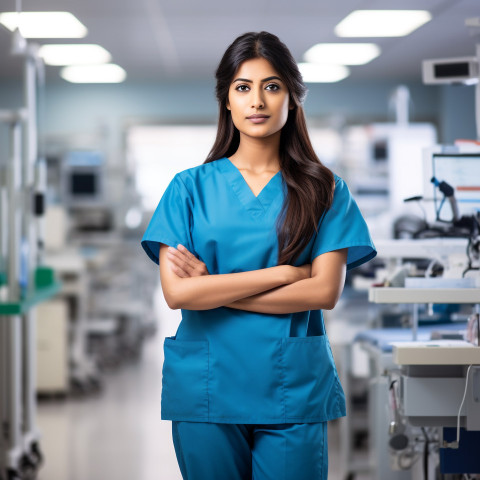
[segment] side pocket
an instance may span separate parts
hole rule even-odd
[[[338,382],[335,365],[331,356],[326,335],[306,337],[289,337],[284,339],[283,358],[285,405],[285,412],[286,420],[305,419],[303,420],[326,421],[344,415],[344,398],[338,388]]]
[[[162,419],[171,420],[195,420],[199,421],[208,420],[208,381],[209,359],[209,345],[207,340],[194,341],[184,340],[178,340],[174,337],[166,337],[164,343],[164,361],[162,373]]]

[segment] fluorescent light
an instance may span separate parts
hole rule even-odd
[[[341,43],[326,43],[315,45],[308,50],[304,55],[304,60],[311,63],[326,63],[346,65],[364,65],[380,55],[380,49],[376,44],[370,43],[343,44]]]
[[[18,27],[23,37],[28,38],[81,38],[86,36],[88,31],[84,25],[72,14],[68,12],[23,12],[19,14],[15,12],[0,13],[0,23],[6,26],[9,30],[13,31]]]
[[[424,24],[431,20],[431,15],[428,11],[420,10],[356,10],[350,14],[335,27],[335,32],[337,36],[344,37],[393,37],[406,36]]]
[[[110,62],[111,56],[109,52],[99,45],[91,44],[48,44],[40,47],[39,54],[44,60],[47,65],[62,65],[101,64]]]
[[[309,83],[332,83],[340,81],[349,76],[350,72],[348,68],[342,65],[323,64],[313,63],[299,63],[298,66],[302,75],[304,82]]]
[[[60,73],[61,77],[70,82],[75,83],[119,83],[124,81],[126,77],[126,73],[124,69],[115,64],[106,64],[102,65],[83,65],[69,66],[62,68]]]

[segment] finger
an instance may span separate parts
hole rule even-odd
[[[191,253],[181,244],[177,244],[177,251],[185,255],[186,260],[192,269],[190,273],[194,272],[203,275],[208,272],[205,263],[200,260]]]
[[[177,249],[185,255],[189,260],[191,262],[197,263],[198,261],[198,259],[185,247],[181,244],[177,244]]]
[[[189,276],[189,275],[176,265],[172,262],[171,262],[169,258],[170,263],[169,265],[171,270],[178,276],[184,278],[190,277]]]
[[[181,252],[177,250],[170,252],[167,249],[167,256],[173,259],[171,261],[175,261],[177,265],[185,271],[190,277],[197,276],[209,275],[209,273],[205,263],[199,260],[194,257],[194,262],[190,262],[185,255]]]
[[[180,254],[167,251],[167,257],[172,263],[173,264],[182,270],[187,274],[189,274],[189,272],[193,270],[192,266],[188,264],[185,260],[184,256]]]
[[[192,270],[196,267],[195,266],[185,254],[170,246],[167,250],[167,254],[171,253],[170,254],[170,257],[176,259],[178,265],[183,267],[183,268]]]

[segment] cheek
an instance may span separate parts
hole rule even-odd
[[[288,96],[280,100],[278,108],[281,112],[281,119],[283,124],[285,123],[288,117],[289,111],[289,100]]]

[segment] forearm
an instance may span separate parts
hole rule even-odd
[[[288,283],[291,279],[289,266],[283,265],[264,269],[251,271],[228,274],[209,275],[185,278],[177,278],[169,292],[164,292],[170,307],[175,309],[200,310],[212,309],[232,303],[240,299],[264,292]]]
[[[240,299],[225,306],[236,309],[271,314],[278,314],[291,313],[310,310],[325,309],[332,309],[338,299],[338,294],[327,281],[322,281],[316,278],[308,278],[245,298]]]

